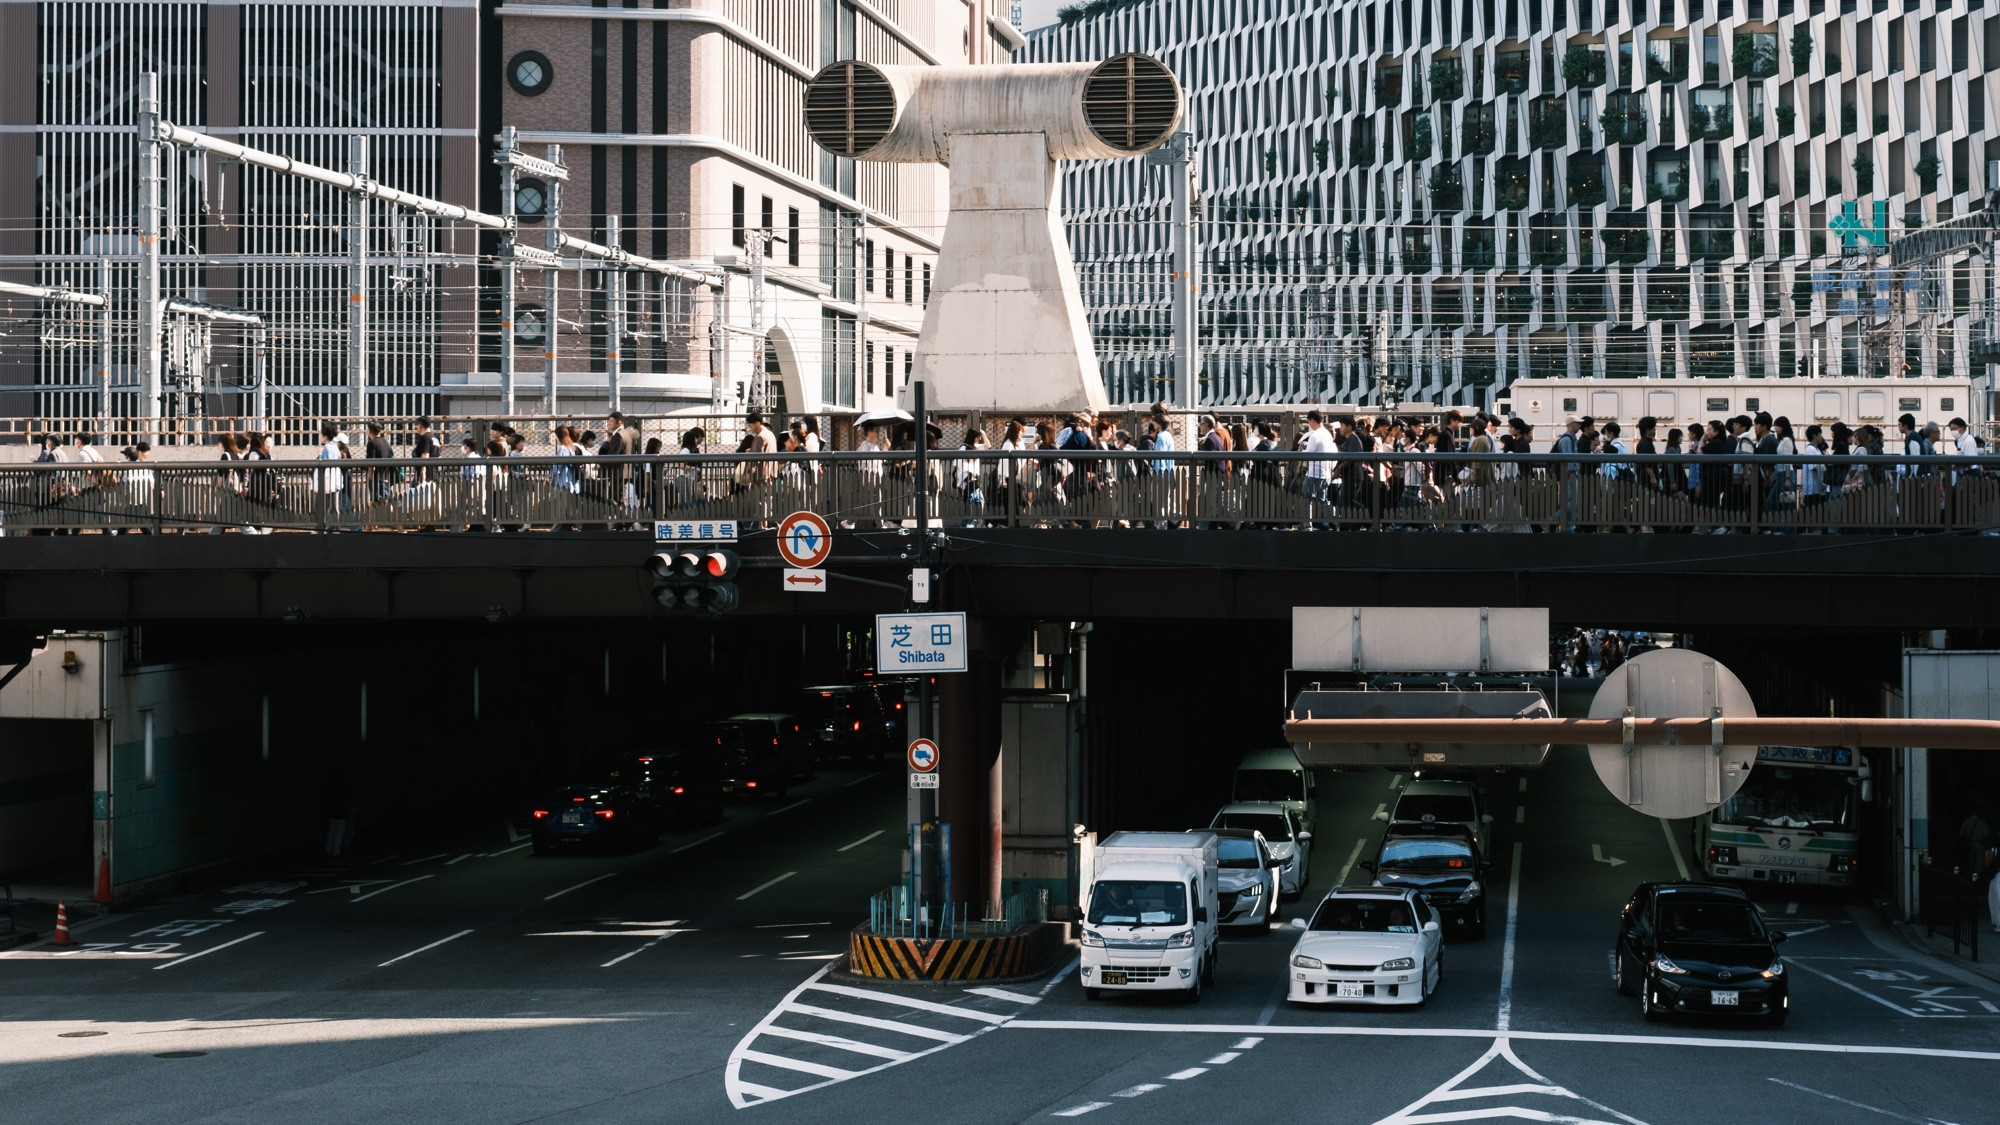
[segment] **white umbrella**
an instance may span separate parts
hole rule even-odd
[[[858,429],[873,425],[878,425],[914,422],[913,415],[907,411],[899,408],[873,410],[863,413],[855,419],[854,424]]]

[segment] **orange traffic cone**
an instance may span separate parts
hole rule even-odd
[[[59,899],[52,946],[70,946],[72,942],[70,935],[66,903]]]
[[[93,901],[99,904],[109,905],[113,900],[109,862],[108,855],[101,855],[96,890]]]

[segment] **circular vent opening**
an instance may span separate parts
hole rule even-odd
[[[1126,54],[1101,62],[1084,85],[1084,111],[1087,124],[1099,141],[1123,151],[1138,152],[1150,149],[1167,138],[1179,122],[1182,96],[1176,80],[1162,63],[1146,55]]]
[[[887,79],[870,65],[852,60],[833,63],[820,71],[806,88],[804,110],[806,127],[817,144],[836,155],[851,158],[861,156],[879,145],[894,124],[896,109],[895,93]]]

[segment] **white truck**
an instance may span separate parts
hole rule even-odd
[[[1180,991],[1190,1004],[1199,1000],[1203,987],[1214,982],[1219,914],[1217,837],[1211,831],[1188,832],[1116,832],[1098,844],[1081,937],[1080,978],[1087,999],[1100,1000],[1106,990]]]

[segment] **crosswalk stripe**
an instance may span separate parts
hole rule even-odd
[[[740,1056],[743,1060],[814,1075],[822,1078],[843,1079],[854,1077],[857,1072],[804,1060],[794,1059],[753,1050],[744,1050]]]
[[[972,994],[995,999],[1030,1005],[1039,1003],[1040,998],[993,987],[981,987],[964,990]]]
[[[786,1007],[785,1011],[807,1015],[829,1020],[877,1028],[948,1043],[956,1043],[968,1037],[963,1035],[872,1017],[864,1016],[816,1006],[795,1003]]]
[[[876,992],[839,985],[817,983],[810,986],[811,990],[826,992],[968,1019],[997,1025],[1009,1021],[1010,1016],[990,1013],[885,993]]]
[[[733,1088],[746,1098],[758,1101],[787,1097],[795,1091],[760,1085],[739,1080]]]
[[[816,1044],[885,1059],[900,1061],[913,1057],[912,1053],[867,1043],[835,1035],[793,1029],[773,1024],[762,1029],[764,1034]]]

